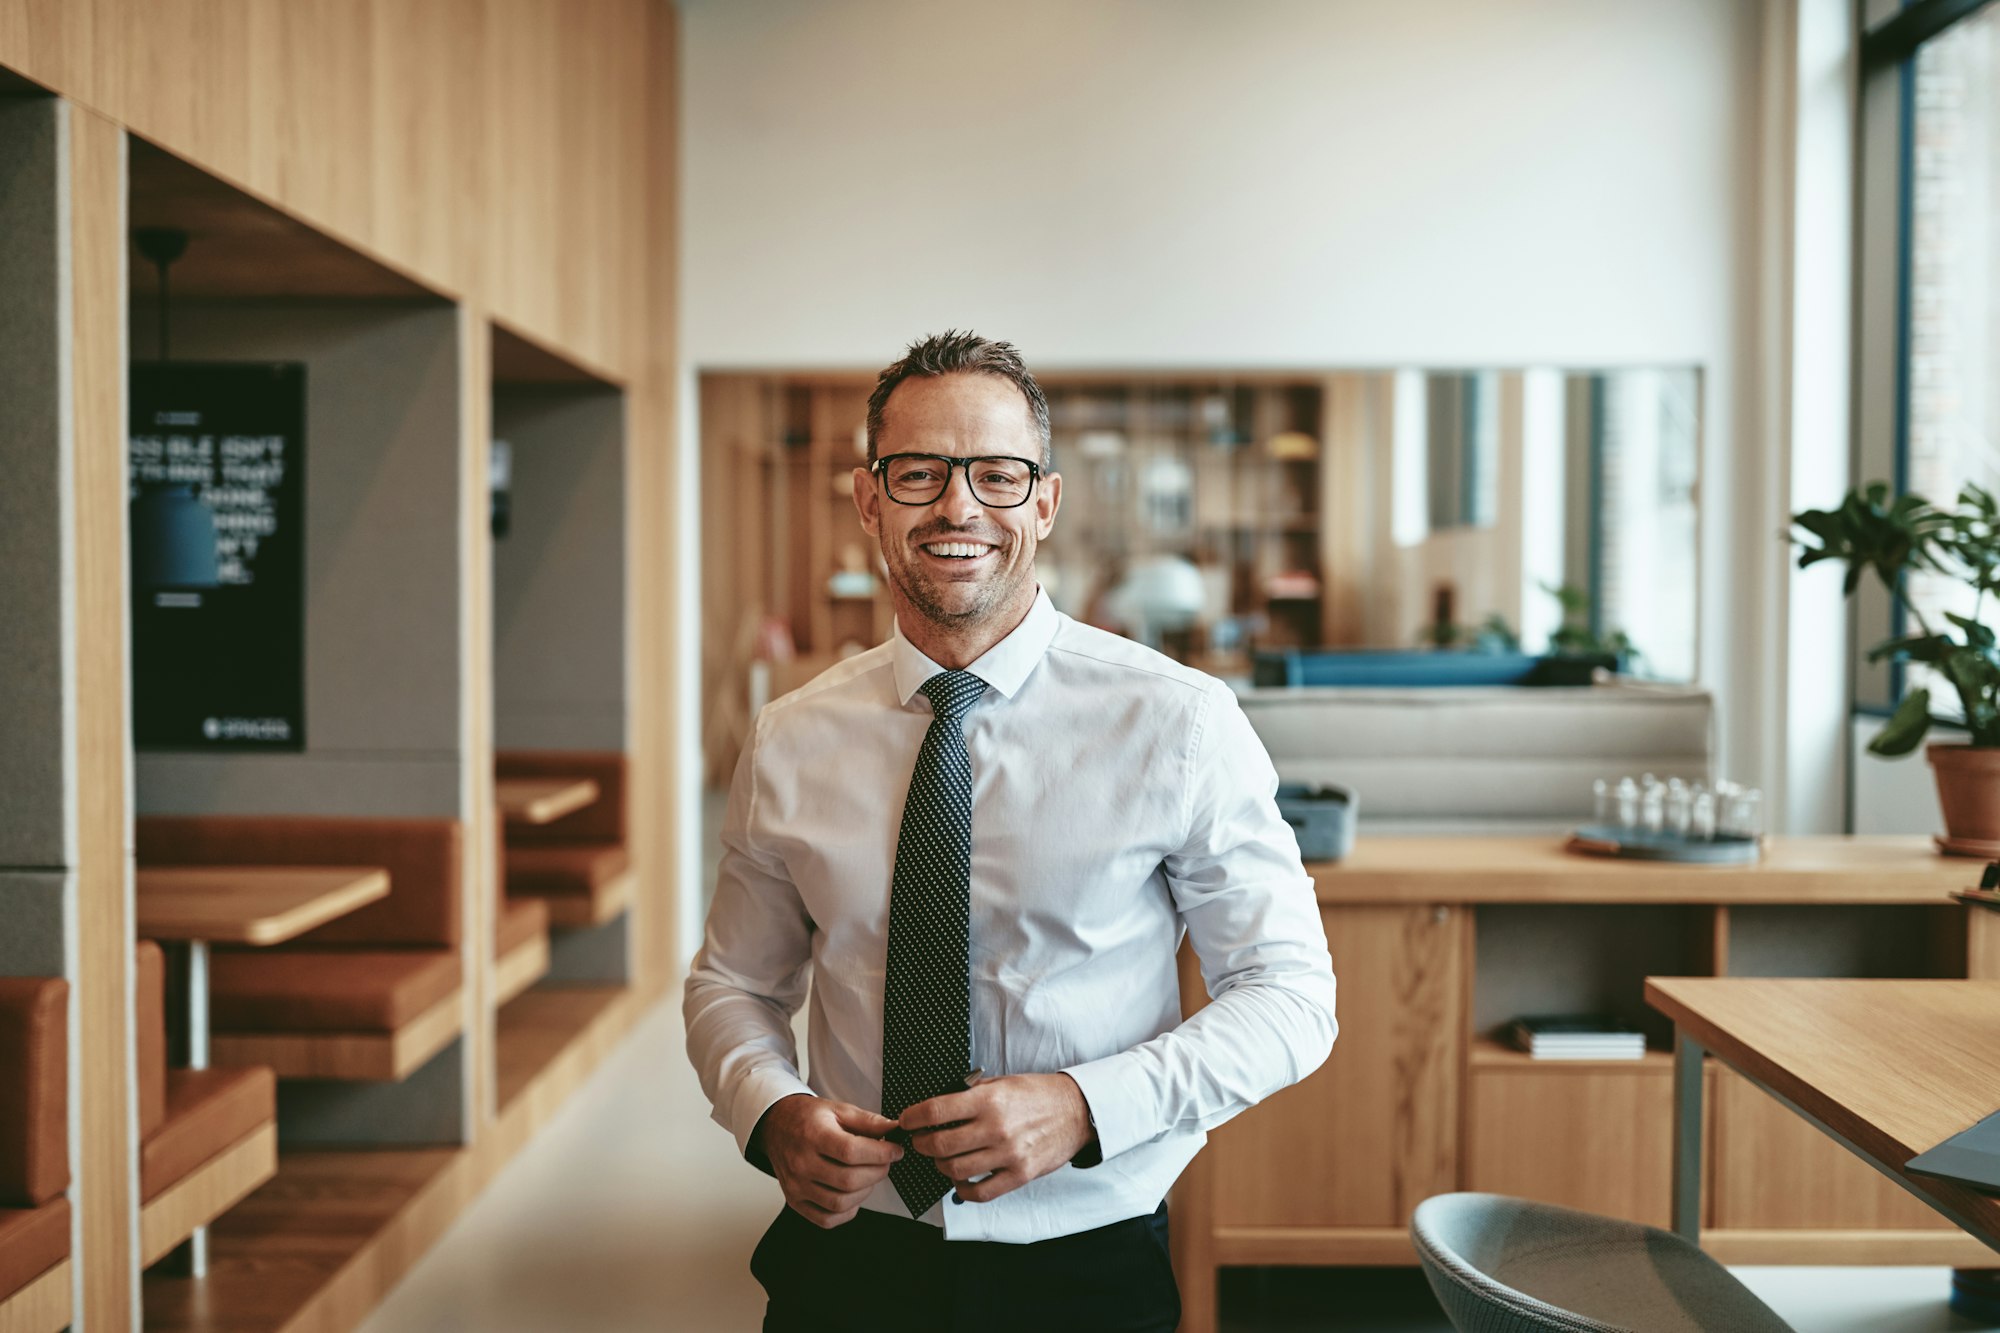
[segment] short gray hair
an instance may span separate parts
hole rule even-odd
[[[894,389],[906,379],[935,377],[957,373],[993,374],[1017,386],[1026,400],[1041,446],[1041,463],[1045,472],[1053,467],[1048,401],[1013,344],[984,338],[970,331],[948,330],[940,334],[929,335],[910,344],[902,358],[881,371],[868,402],[866,425],[868,462],[875,462],[886,404]]]

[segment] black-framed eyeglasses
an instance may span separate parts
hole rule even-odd
[[[896,503],[913,506],[934,503],[948,488],[953,468],[963,467],[974,498],[987,508],[1016,508],[1028,500],[1043,469],[1031,460],[1008,456],[961,458],[915,453],[901,453],[879,457],[870,469],[882,478],[889,498]]]

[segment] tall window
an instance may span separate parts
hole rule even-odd
[[[2000,494],[2000,5],[1989,5],[1922,43],[1912,61],[1908,127],[1903,467],[1906,486],[1944,506],[1970,481]],[[1918,575],[1910,578],[1906,596],[1933,624],[1942,623],[1942,611],[1972,614],[1971,594],[1953,581]],[[1982,608],[1990,622],[1996,608]]]

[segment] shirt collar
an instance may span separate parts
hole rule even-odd
[[[966,669],[984,680],[989,687],[1010,699],[1026,681],[1055,637],[1061,619],[1046,592],[1038,586],[1034,603],[1020,624]],[[907,706],[921,685],[933,675],[945,670],[908,641],[898,622],[891,641],[896,691],[901,703]]]

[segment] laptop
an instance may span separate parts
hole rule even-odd
[[[2000,1111],[1909,1160],[1905,1169],[1912,1173],[1963,1184],[1986,1193],[2000,1195]]]

